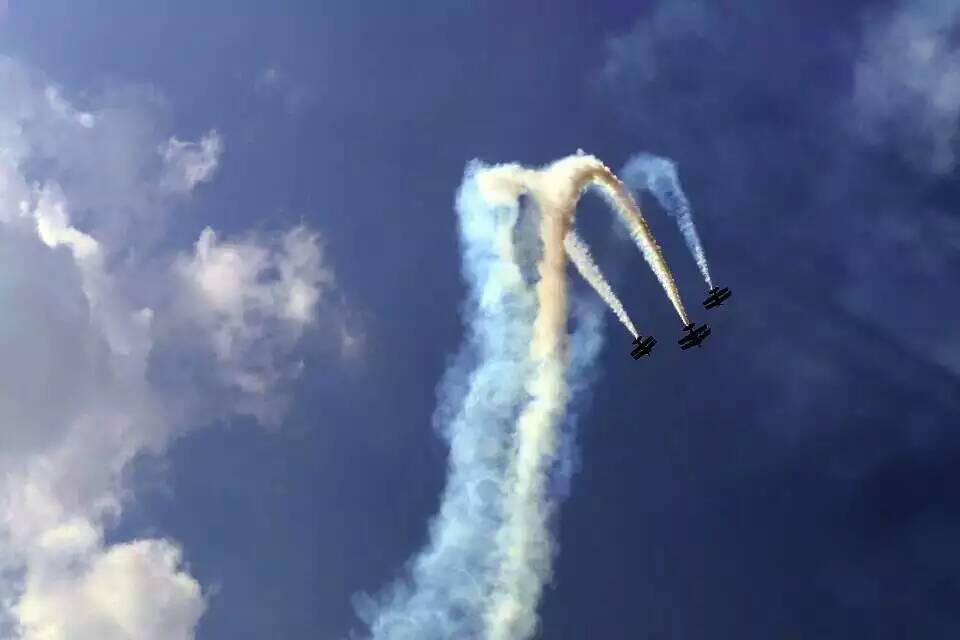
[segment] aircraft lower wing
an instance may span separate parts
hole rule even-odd
[[[649,336],[646,340],[638,338],[633,342],[636,346],[631,352],[631,356],[636,360],[645,355],[649,355],[653,347],[656,343],[655,339]]]
[[[711,335],[711,328],[704,326],[699,329],[695,329],[689,334],[677,341],[683,351],[694,346],[700,346],[707,336]]]

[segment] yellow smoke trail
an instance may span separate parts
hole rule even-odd
[[[659,247],[629,190],[615,174],[595,156],[583,154],[578,151],[577,155],[568,156],[550,165],[541,172],[534,171],[516,164],[507,164],[489,168],[478,177],[478,184],[484,196],[491,204],[513,202],[521,193],[528,192],[534,195],[530,182],[536,176],[551,172],[568,175],[570,183],[564,187],[572,194],[569,208],[571,219],[579,194],[589,186],[595,187],[627,226],[629,233],[657,278],[683,324],[688,325],[689,321],[673,276]],[[556,191],[559,187],[546,181],[546,191]]]
[[[638,336],[637,331],[621,302],[593,259],[588,248],[572,228],[564,239],[564,245],[568,255],[580,274],[594,289],[634,338]]]
[[[579,156],[591,159],[599,166],[594,168],[584,181],[597,187],[608,203],[626,224],[632,239],[641,251],[646,261],[655,274],[681,320],[684,325],[688,325],[689,321],[673,276],[657,243],[629,190],[609,168],[593,156]]]
[[[503,522],[496,536],[499,569],[485,614],[486,640],[515,640],[529,637],[536,629],[535,607],[550,573],[552,546],[547,525],[553,507],[546,494],[547,471],[557,452],[556,423],[563,414],[569,394],[564,376],[566,364],[565,346],[567,313],[564,240],[571,227],[577,201],[584,188],[592,184],[599,187],[618,214],[622,216],[684,323],[688,321],[671,274],[660,251],[628,191],[605,165],[594,157],[580,154],[560,160],[538,172],[515,165],[503,165],[486,170],[476,178],[482,195],[491,205],[511,200],[523,192],[533,196],[539,208],[543,254],[538,267],[540,279],[536,287],[538,310],[534,323],[530,357],[535,369],[527,388],[531,398],[519,416],[513,444],[513,456],[503,484]]]
[[[534,323],[530,355],[536,369],[528,385],[531,400],[518,418],[514,457],[504,484],[503,523],[496,540],[500,558],[500,568],[485,618],[487,640],[509,640],[529,637],[535,629],[534,605],[539,599],[543,583],[550,570],[551,547],[546,526],[549,506],[544,493],[547,468],[556,451],[555,421],[562,415],[567,399],[567,390],[564,375],[564,343],[567,309],[563,240],[573,211],[568,203],[575,202],[576,191],[566,194],[553,192],[549,180],[538,180],[542,175],[527,173],[525,181],[537,200],[541,210],[540,231],[543,244],[543,256],[538,267],[540,279],[536,287],[538,310]],[[572,185],[568,178],[565,186],[569,190]]]

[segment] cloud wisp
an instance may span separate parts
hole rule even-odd
[[[938,174],[948,174],[955,169],[960,138],[960,41],[956,35],[960,27],[960,5],[950,0],[914,0],[901,3],[887,14],[875,15],[866,27],[861,51],[854,67],[854,89],[850,105],[852,125],[872,143],[892,138],[899,143],[904,154],[922,167]]]
[[[164,163],[166,174],[163,179],[166,186],[173,191],[190,192],[198,185],[211,180],[218,166],[224,147],[222,138],[216,130],[211,130],[197,142],[183,141],[174,136],[158,149]]]

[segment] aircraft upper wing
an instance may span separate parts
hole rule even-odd
[[[721,288],[716,288],[711,290],[702,304],[708,309],[717,307],[724,301],[731,297],[731,293],[728,287]]]
[[[642,337],[644,336],[638,336],[633,342],[634,347],[631,352],[631,356],[635,359],[638,359],[643,356],[650,354],[653,347],[658,341],[652,336]]]
[[[692,324],[688,334],[681,337],[678,342],[682,349],[686,349],[692,346],[699,346],[703,341],[711,333],[711,329],[708,326],[704,325],[698,328],[692,328]]]

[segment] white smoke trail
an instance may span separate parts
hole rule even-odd
[[[550,569],[552,550],[547,524],[552,507],[545,495],[547,473],[557,447],[555,425],[563,413],[567,398],[564,345],[567,307],[563,242],[579,190],[573,190],[572,175],[564,176],[567,180],[552,182],[549,168],[544,174],[523,170],[517,175],[538,204],[543,252],[538,268],[540,279],[536,285],[538,309],[534,322],[529,354],[535,368],[527,384],[531,399],[523,409],[518,420],[512,448],[514,452],[503,487],[503,523],[495,539],[499,569],[486,613],[485,638],[489,640],[510,640],[530,637],[536,626],[535,607]]]
[[[567,234],[564,240],[564,245],[568,255],[582,277],[588,282],[616,316],[627,330],[636,338],[638,333],[621,302],[593,259],[588,248],[572,228]]]
[[[563,241],[571,227],[577,201],[586,186],[596,186],[627,224],[685,324],[687,319],[673,278],[659,249],[627,189],[596,157],[577,153],[536,172],[513,165],[499,166],[477,177],[482,191],[497,199],[507,193],[527,192],[539,207],[543,254],[539,266],[540,279],[537,285],[537,312],[529,355],[535,367],[528,388],[532,398],[519,417],[512,449],[514,453],[504,485],[503,525],[496,537],[499,571],[486,616],[486,640],[519,640],[534,634],[537,622],[535,608],[550,573],[553,548],[547,525],[555,507],[546,494],[548,471],[558,449],[556,426],[565,409],[569,393],[563,371],[566,365],[565,336],[567,305]]]
[[[431,525],[429,546],[409,565],[409,579],[399,583],[377,601],[365,596],[358,598],[357,611],[369,623],[374,640],[445,640],[449,639],[524,640],[536,630],[536,605],[550,574],[553,546],[548,526],[556,505],[549,494],[551,473],[565,481],[574,460],[558,460],[558,455],[571,456],[568,436],[561,433],[572,380],[577,380],[597,352],[598,322],[585,322],[574,338],[572,361],[567,351],[567,309],[564,243],[579,195],[587,184],[598,184],[626,219],[640,229],[635,236],[682,318],[683,308],[665,261],[625,189],[595,157],[580,155],[561,160],[538,172],[514,165],[488,167],[475,163],[469,166],[457,202],[463,248],[464,274],[470,286],[468,343],[444,378],[437,424],[450,446],[450,474],[439,513]],[[519,195],[528,194],[539,217],[538,237],[518,237]],[[535,288],[525,282],[522,261],[533,245],[540,251]]]
[[[680,184],[676,164],[670,159],[647,153],[640,153],[630,158],[621,173],[624,182],[634,189],[638,190],[645,188],[651,192],[665,211],[675,219],[687,245],[696,262],[701,273],[709,288],[713,288],[707,260],[693,220],[690,204]]]
[[[520,407],[528,397],[525,385],[529,377],[528,349],[535,310],[535,299],[531,287],[523,280],[511,239],[519,211],[516,197],[490,205],[479,196],[475,176],[481,165],[469,165],[457,201],[463,257],[463,272],[470,290],[465,314],[469,320],[467,343],[449,370],[441,387],[435,424],[450,445],[449,476],[439,512],[432,524],[429,546],[408,566],[410,575],[377,600],[362,595],[355,601],[358,612],[369,624],[375,640],[440,640],[482,637],[482,618],[495,570],[491,540],[500,526],[500,485],[507,464],[508,446]]]
[[[575,183],[574,204],[584,188],[593,187],[619,216],[653,272],[684,325],[690,324],[674,279],[659,247],[629,190],[612,171],[596,157],[578,151],[576,155],[569,156],[550,165],[549,170],[573,171]],[[504,194],[524,191],[525,176],[535,175],[535,172],[515,164],[507,164],[491,168],[478,177],[483,191],[495,194]],[[543,194],[552,197],[549,191],[556,191],[556,186],[547,185],[547,193]]]

